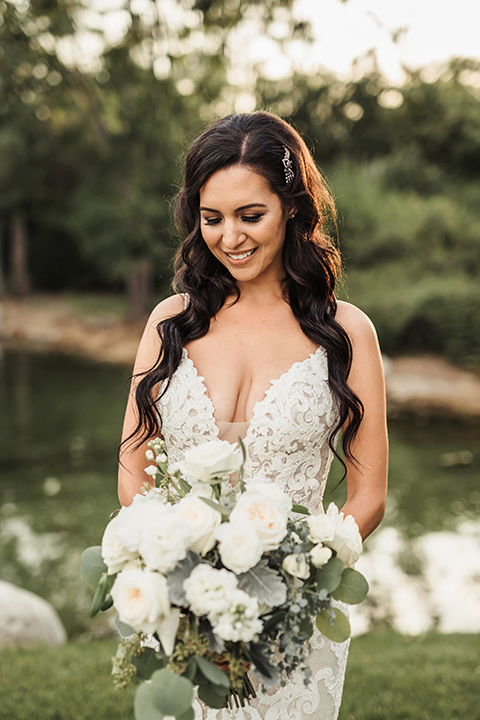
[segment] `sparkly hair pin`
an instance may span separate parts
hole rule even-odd
[[[294,178],[293,166],[293,162],[291,159],[290,152],[287,147],[284,146],[285,153],[282,161],[284,166],[285,180],[286,184],[289,184]]]

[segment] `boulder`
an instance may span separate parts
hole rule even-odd
[[[17,587],[10,583],[0,580],[0,646],[23,646],[35,644],[59,645],[65,643],[67,638],[65,629],[58,615],[50,603],[33,593]]]

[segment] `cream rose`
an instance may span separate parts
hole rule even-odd
[[[324,546],[320,543],[313,547],[310,551],[310,558],[313,565],[318,568],[322,567],[330,558],[333,554],[331,548]]]
[[[161,574],[147,570],[134,569],[121,572],[115,580],[111,593],[114,605],[119,615],[120,620],[128,625],[138,632],[153,633],[157,630],[159,623],[170,614],[170,603],[166,578]]]
[[[115,529],[119,540],[127,550],[133,553],[138,551],[142,538],[145,525],[155,520],[165,507],[165,501],[158,493],[150,492],[147,495],[137,494],[130,505],[122,508],[116,517],[116,524]]]
[[[213,441],[197,446],[191,448],[185,452],[184,460],[176,464],[178,468],[185,476],[195,478],[203,482],[210,482],[239,470],[242,463],[242,455],[240,450],[234,445],[226,441],[214,440]]]
[[[205,563],[201,563],[194,568],[189,577],[185,580],[183,585],[187,600],[191,607],[193,613],[199,616],[215,616],[227,611],[230,604],[230,597],[237,588],[238,581],[234,574],[224,569],[216,569]]]
[[[216,510],[202,500],[201,496],[192,496],[189,494],[179,502],[176,507],[176,514],[188,529],[189,533],[188,547],[198,554],[203,555],[213,548],[215,544],[215,532],[221,521],[221,514]]]
[[[306,518],[306,520],[309,530],[310,539],[315,543],[322,543],[333,539],[335,532],[335,525],[332,521],[332,517],[323,513],[318,515],[311,515]]]
[[[216,532],[216,536],[219,541],[219,551],[222,562],[229,569],[238,574],[246,572],[257,564],[261,558],[263,550],[262,544],[252,524],[244,520],[239,520],[232,522],[224,523],[217,528]]]
[[[306,557],[302,552],[297,554],[292,554],[288,555],[283,559],[282,568],[289,574],[300,579],[307,579],[310,575],[310,568]]]
[[[255,492],[272,498],[276,501],[284,508],[287,513],[291,512],[292,508],[292,500],[275,482],[269,481],[262,476],[258,476],[246,480],[246,487],[249,492]]]
[[[362,551],[362,540],[357,523],[352,515],[343,516],[343,513],[339,513],[333,540],[328,542],[329,547],[336,551],[338,556],[344,563],[346,567],[353,567],[359,558]]]
[[[141,541],[139,547],[139,552],[145,563],[147,569],[167,573],[172,570],[179,561],[185,558],[187,552],[190,535],[188,526],[179,518],[173,506],[163,506],[160,512],[153,517],[147,519],[143,529]]]
[[[102,556],[104,561],[107,566],[109,575],[115,574],[122,570],[129,562],[138,558],[138,554],[130,551],[122,544],[118,537],[117,532],[118,519],[115,516],[108,524],[105,530],[102,540]]]
[[[230,516],[231,522],[242,521],[248,521],[252,525],[260,540],[264,551],[277,549],[287,532],[287,524],[288,516],[286,510],[274,499],[261,494],[255,491],[248,490],[242,494]]]

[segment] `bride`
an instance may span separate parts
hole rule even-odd
[[[217,438],[232,440],[243,436],[248,456],[246,472],[279,484],[297,502],[316,512],[321,508],[328,473],[340,431],[348,493],[343,512],[354,516],[364,540],[379,524],[383,516],[386,496],[387,446],[384,379],[377,339],[372,323],[357,307],[335,299],[334,288],[340,265],[339,256],[327,232],[335,222],[334,202],[302,138],[289,124],[267,112],[231,115],[213,123],[192,145],[186,158],[184,182],[177,201],[177,221],[183,240],[176,258],[174,287],[182,292],[163,300],[152,313],[140,343],[125,418],[119,475],[119,499],[127,505],[147,480],[145,452],[149,438],[162,434],[172,463],[180,459],[188,447]],[[337,645],[317,633],[311,638],[311,682],[305,686],[302,675],[294,676],[286,686],[271,688],[245,708],[233,712],[241,720],[335,720],[339,712],[349,641]],[[232,711],[210,709],[197,702],[195,718],[222,720],[232,717]]]

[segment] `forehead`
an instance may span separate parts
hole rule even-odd
[[[264,204],[276,204],[281,205],[280,200],[277,195],[273,193],[267,180],[260,174],[250,167],[241,165],[236,165],[231,167],[219,170],[210,176],[200,191],[200,205],[215,209],[222,207],[239,207],[257,202]]]

